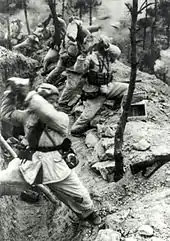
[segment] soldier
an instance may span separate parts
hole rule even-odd
[[[51,36],[50,31],[48,27],[49,24],[52,17],[51,18],[51,14],[49,14],[49,15],[43,22],[38,24],[34,32],[32,33],[35,34],[40,40],[42,39],[46,40],[47,39]]]
[[[78,102],[78,96],[80,96],[84,82],[84,78],[82,78],[84,64],[85,58],[90,51],[92,51],[93,47],[94,45],[95,47],[95,37],[91,35],[89,35],[85,38],[82,50],[82,54],[80,54],[77,58],[77,60],[73,68],[67,69],[66,74],[67,72],[67,78],[65,86],[60,96],[59,101],[60,106],[65,109],[68,109],[68,104],[70,109],[75,103],[77,99]]]
[[[55,69],[51,71],[49,75],[47,76],[46,81],[50,83],[54,81],[55,81],[56,85],[57,83],[56,77],[60,75],[65,69],[70,67],[73,66],[76,61],[78,55],[81,53],[84,40],[90,33],[87,29],[82,26],[82,21],[81,21],[75,17],[71,17],[68,24],[65,38],[62,44],[62,46],[60,52],[60,56],[59,60]]]
[[[24,53],[24,54],[29,56],[34,50],[38,50],[40,46],[39,45],[39,39],[36,35],[32,34],[30,34],[24,41],[14,46],[13,45],[13,50],[16,50],[21,52]]]
[[[121,53],[120,49],[116,46],[111,44],[109,39],[105,36],[101,36],[96,46],[96,51],[92,52],[86,59],[84,63],[84,76],[86,73],[87,81],[83,87],[83,97],[85,101],[85,107],[83,112],[73,125],[71,129],[72,135],[78,135],[82,133],[87,129],[90,122],[101,108],[106,99],[121,99],[126,92],[128,87],[128,84],[113,81],[113,76],[114,66],[112,65],[115,61],[120,55]]]
[[[22,23],[20,19],[15,19],[11,21],[10,30],[10,34],[11,42],[13,46],[21,42],[22,42],[23,38],[24,38],[24,34],[22,32]],[[6,41],[8,38],[8,32],[5,36]]]
[[[27,107],[25,110],[17,110],[15,106],[16,90],[19,86],[15,84],[15,78],[11,78],[12,88],[8,92],[2,104],[1,110],[2,118],[7,120],[16,125],[24,125],[25,135],[21,143],[26,147],[19,154],[20,159],[16,158],[11,161],[8,168],[0,173],[0,195],[9,195],[7,188],[5,191],[5,183],[18,184],[22,185],[26,183],[30,185],[41,183],[46,184],[56,196],[61,201],[73,210],[79,217],[92,223],[93,224],[97,225],[101,223],[101,218],[94,209],[93,203],[86,188],[82,184],[74,170],[69,168],[62,156],[62,149],[66,148],[66,137],[68,137],[69,120],[68,115],[63,112],[57,110],[58,89],[53,85],[45,83],[38,86],[36,90],[29,92],[25,100]],[[43,174],[44,175],[40,175],[40,169]]]
[[[43,68],[44,72],[41,74],[43,75],[47,74],[48,68],[48,66],[52,63],[57,63],[58,59],[59,59],[59,55],[60,47],[61,44],[64,39],[66,32],[66,22],[61,18],[59,14],[57,14],[56,23],[57,21],[57,31],[58,33],[56,37],[55,34],[55,30],[53,25],[53,28],[51,30],[51,38],[48,44],[49,48],[49,49],[44,59]]]

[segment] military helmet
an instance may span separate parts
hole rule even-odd
[[[41,84],[38,86],[37,86],[36,90],[38,93],[39,94],[45,98],[49,96],[54,95],[58,96],[59,94],[58,88],[55,86],[51,84],[47,83],[43,83]]]
[[[115,45],[111,44],[109,48],[110,56],[114,59],[118,59],[120,57],[121,53],[121,52],[120,48]]]
[[[97,42],[98,46],[104,48],[106,50],[109,48],[110,44],[110,40],[107,36],[103,35],[100,35],[98,41]]]

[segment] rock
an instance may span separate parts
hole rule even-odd
[[[152,241],[166,241],[164,239],[156,237],[152,237],[151,240]]]
[[[121,237],[121,234],[113,230],[109,229],[102,229],[104,230],[100,230],[98,233],[98,235],[96,239],[94,240],[97,241],[120,241]]]
[[[170,155],[170,150],[169,146],[165,145],[162,145],[158,146],[151,148],[152,154],[155,156],[166,156]]]
[[[140,140],[140,141],[133,145],[133,148],[136,150],[140,151],[144,151],[150,148],[150,144],[147,140],[143,139]]]
[[[137,241],[137,239],[133,237],[128,237],[127,239],[126,237],[124,241]]]
[[[115,135],[115,129],[110,128],[112,127],[107,127],[107,129],[105,131],[105,136],[108,137],[114,137]]]
[[[147,225],[142,225],[139,229],[138,231],[141,236],[146,236],[150,237],[153,236],[153,228],[151,226]]]
[[[100,137],[102,137],[102,136],[105,131],[104,125],[100,124],[97,124],[97,132]]]
[[[109,160],[114,160],[114,147],[115,146],[111,147],[107,150],[106,151],[103,156],[102,160],[104,161]]]
[[[91,132],[88,132],[90,133],[87,133],[85,141],[85,143],[87,146],[88,147],[95,147],[96,143],[97,145],[98,139],[95,133]]]
[[[104,180],[108,180],[108,175],[114,172],[115,168],[115,163],[112,161],[107,161],[105,162],[98,162],[92,165],[91,167],[94,172],[99,173],[100,173],[100,174]]]
[[[97,156],[98,159],[99,157],[99,160],[102,160],[103,156],[105,153],[104,146],[103,148],[102,142],[102,138],[95,146],[94,150],[94,154],[92,155]]]
[[[102,119],[101,115],[97,115],[91,120],[90,125],[92,127],[97,127],[98,123],[99,125],[102,124],[104,122],[103,117]]]
[[[107,150],[111,147],[114,146],[114,138],[103,138],[102,140],[102,144],[105,150]]]

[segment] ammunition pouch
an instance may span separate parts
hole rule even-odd
[[[51,141],[53,145],[53,147],[52,148],[42,148],[38,148],[39,151],[46,152],[50,151],[50,149],[52,150],[51,151],[57,150],[62,156],[64,160],[70,169],[72,169],[78,165],[79,163],[78,159],[77,159],[76,155],[71,146],[72,144],[70,139],[69,138],[65,138],[62,144],[58,146],[56,146],[54,141],[53,139],[46,129],[45,128],[45,133],[46,133],[48,137]]]
[[[91,99],[97,98],[100,94],[100,90],[99,86],[95,85],[91,85],[87,83],[83,86],[82,93],[82,97],[81,95],[82,100]]]
[[[65,138],[63,142],[59,147],[58,145],[58,150],[67,164],[70,169],[72,169],[77,166],[79,162],[77,158],[75,153],[71,147],[71,143],[70,139],[66,138]]]
[[[103,73],[92,71],[91,70],[88,72],[87,79],[89,84],[94,85],[100,86],[102,85],[106,85],[112,81],[113,77],[111,73]]]
[[[36,150],[29,148],[22,148],[18,150],[20,151],[19,152],[18,157],[23,160],[32,160],[32,157]]]

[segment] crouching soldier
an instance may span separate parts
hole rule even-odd
[[[106,99],[121,99],[127,91],[128,86],[127,84],[113,81],[113,72],[114,70],[112,65],[115,61],[120,55],[121,53],[120,49],[116,46],[111,44],[109,40],[106,36],[101,36],[96,44],[96,51],[92,52],[92,54],[88,55],[84,63],[84,76],[86,76],[87,80],[83,87],[83,99],[86,100],[84,106],[85,104],[84,110],[80,116],[73,125],[71,129],[72,135],[78,135],[82,133],[87,129],[90,122],[103,105]]]
[[[60,200],[73,210],[79,217],[92,223],[97,225],[101,223],[101,218],[94,209],[93,203],[86,188],[82,184],[74,170],[70,169],[62,155],[63,151],[66,147],[68,142],[68,137],[69,120],[68,115],[63,112],[57,110],[58,90],[55,86],[45,83],[37,87],[36,91],[32,91],[27,94],[25,101],[27,108],[24,110],[15,109],[15,101],[16,93],[9,89],[2,104],[1,111],[2,117],[16,125],[24,125],[25,135],[21,144],[25,146],[18,154],[19,158],[13,159],[6,170],[0,171],[0,195],[10,195],[14,194],[14,188],[13,191],[5,189],[5,184],[15,184],[17,187],[26,185],[35,185],[39,183],[46,184],[56,196]]]
[[[39,44],[39,38],[34,34],[30,34],[24,41],[14,46],[13,45],[13,50],[15,50],[21,52],[26,55],[30,56],[34,51],[39,49],[40,45]]]

